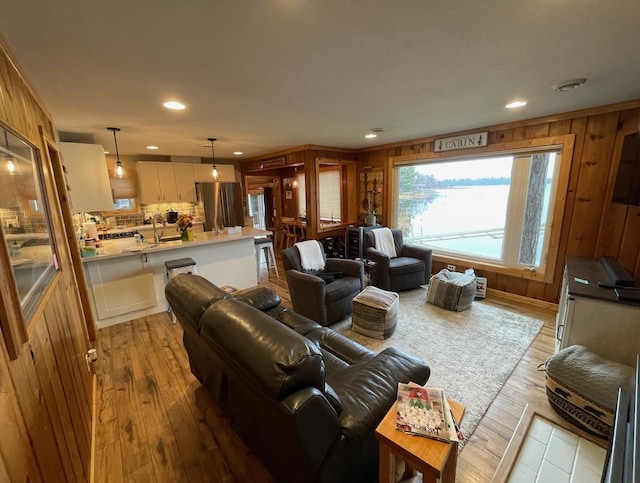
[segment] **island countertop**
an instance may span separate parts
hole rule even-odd
[[[229,234],[225,231],[216,235],[211,232],[207,232],[195,233],[193,241],[184,242],[180,240],[158,243],[152,243],[146,242],[142,244],[136,244],[133,238],[105,240],[101,242],[101,247],[97,249],[97,255],[89,257],[82,257],[82,263],[89,263],[111,259],[143,254],[148,253],[155,253],[170,250],[176,250],[204,245],[226,243],[249,238],[254,238],[260,236],[270,235],[271,231],[258,229],[250,227],[242,227],[241,233],[233,234]]]

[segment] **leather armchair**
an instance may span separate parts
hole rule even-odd
[[[375,248],[375,230],[371,230],[365,233],[364,242],[365,252],[368,258],[377,263],[375,270],[374,285],[384,290],[397,291],[406,290],[418,287],[428,282],[431,271],[431,264],[432,250],[423,246],[403,243],[402,229],[391,229],[394,240],[395,249],[398,256],[390,259],[386,254]]]
[[[364,289],[364,265],[360,261],[332,258],[325,258],[325,272],[339,272],[344,273],[343,277],[327,283],[320,277],[303,269],[298,249],[295,246],[282,250],[281,255],[293,307],[296,312],[313,320],[322,326],[326,326],[341,320],[352,313],[352,299]]]

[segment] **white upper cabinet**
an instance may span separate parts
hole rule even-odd
[[[165,162],[137,162],[136,167],[138,178],[139,196],[141,204],[146,204],[164,202],[196,202],[195,184],[193,168],[191,164],[181,164]]]
[[[66,177],[72,209],[74,213],[85,212],[91,212],[112,210],[114,206],[103,145],[61,142],[60,147],[66,172]]]

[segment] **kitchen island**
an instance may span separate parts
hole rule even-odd
[[[92,310],[98,329],[167,310],[168,306],[164,294],[164,288],[166,284],[165,261],[189,257],[195,261],[197,273],[219,286],[229,285],[239,289],[248,288],[257,284],[254,238],[271,234],[271,232],[243,226],[241,233],[229,234],[225,231],[217,235],[210,232],[196,233],[193,241],[187,242],[177,241],[136,244],[133,238],[117,239],[103,241],[97,256],[82,258],[89,290],[92,294]]]

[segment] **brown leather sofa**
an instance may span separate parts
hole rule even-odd
[[[429,282],[431,268],[432,250],[423,246],[418,245],[404,244],[402,229],[391,229],[397,257],[391,258],[381,251],[375,248],[375,240],[374,229],[366,232],[364,238],[364,245],[366,256],[371,260],[377,263],[375,270],[374,285],[382,289],[392,291],[401,291],[416,288]]]
[[[397,349],[389,348],[376,354],[336,332],[282,307],[278,296],[271,290],[259,287],[231,295],[199,276],[183,274],[170,280],[165,289],[167,300],[184,330],[184,343],[193,373],[230,418],[235,429],[278,482],[340,482],[377,481],[378,445],[373,432],[396,398],[398,382],[413,381],[424,385],[431,372],[425,363]]]

